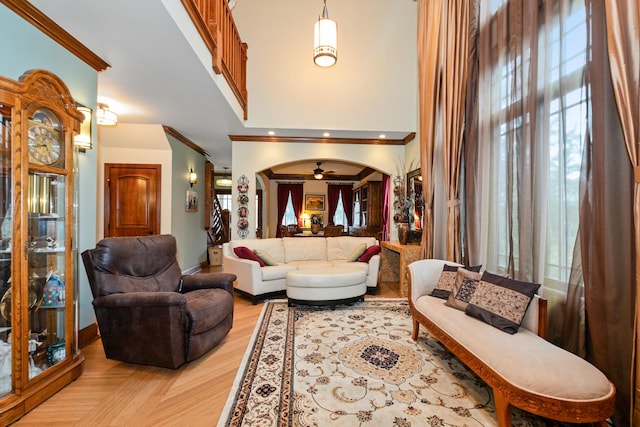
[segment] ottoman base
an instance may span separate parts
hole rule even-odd
[[[338,304],[344,304],[363,300],[367,291],[366,280],[366,272],[357,268],[337,267],[327,268],[310,268],[293,271],[288,273],[286,279],[287,296],[289,300],[289,305],[311,305],[316,306],[325,305],[334,308]]]
[[[301,300],[289,298],[288,301],[288,306],[291,307],[295,305],[314,306],[329,306],[333,311],[337,305],[342,305],[351,304],[357,302],[364,301],[364,295],[357,297],[346,298],[337,300],[314,301],[306,300]]]

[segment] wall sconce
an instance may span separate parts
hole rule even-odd
[[[329,67],[334,65],[337,60],[337,25],[335,21],[329,19],[326,4],[326,0],[324,0],[324,6],[322,15],[315,24],[314,29],[314,63],[321,67]]]
[[[97,110],[96,117],[98,125],[107,126],[113,126],[117,125],[118,117],[117,119],[117,114],[110,110],[107,104],[101,103],[97,103]]]
[[[189,179],[190,187],[194,187],[192,186],[197,183],[197,175],[193,170],[191,167],[189,174]]]
[[[84,152],[88,149],[92,149],[91,128],[92,114],[92,110],[89,108],[81,105],[77,105],[77,110],[83,113],[84,119],[80,125],[80,131],[74,138],[74,145],[80,150],[78,151]]]

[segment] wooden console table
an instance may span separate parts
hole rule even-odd
[[[408,289],[407,266],[414,261],[420,259],[421,246],[417,245],[403,245],[397,242],[381,241],[380,245],[382,249],[381,253],[380,274],[380,282],[394,282],[399,284],[400,295],[404,297],[408,296]]]

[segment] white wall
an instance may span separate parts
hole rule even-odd
[[[416,131],[417,81],[417,2],[409,0],[365,0],[331,1],[327,3],[329,15],[338,24],[338,60],[335,66],[322,69],[313,63],[313,26],[322,11],[322,1],[260,0],[240,0],[232,12],[243,41],[248,44],[247,81],[250,105],[247,127],[258,127],[292,129],[326,129],[411,132]]]

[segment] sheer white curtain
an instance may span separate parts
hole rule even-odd
[[[494,0],[481,2],[478,42],[479,73],[478,114],[479,135],[478,140],[477,188],[483,189],[479,196],[482,215],[476,221],[481,241],[469,259],[483,264],[489,269],[521,279],[540,282],[546,286],[563,288],[569,277],[578,224],[579,187],[582,152],[587,126],[586,108],[587,95],[584,83],[584,74],[587,61],[587,46],[585,6],[582,0],[515,1]]]

